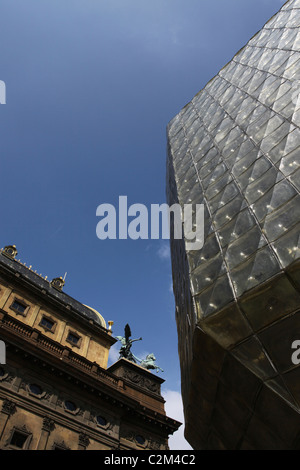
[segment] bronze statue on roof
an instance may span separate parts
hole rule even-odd
[[[158,372],[159,370],[163,372],[163,370],[154,363],[156,359],[153,353],[147,355],[145,359],[138,359],[131,351],[131,347],[133,342],[142,340],[142,338],[134,339],[130,339],[131,335],[131,331],[130,327],[127,323],[124,330],[124,336],[115,336],[120,341],[122,345],[119,351],[119,359],[123,358],[127,359],[132,362],[137,363],[142,367],[148,370],[153,369]]]
[[[130,339],[131,335],[131,331],[130,327],[127,323],[124,330],[124,337],[120,336],[116,336],[116,338],[120,341],[122,345],[119,352],[120,355],[119,358],[125,358],[135,363],[140,360],[135,357],[131,351],[131,347],[133,342],[142,340],[142,338],[141,337],[137,339]]]

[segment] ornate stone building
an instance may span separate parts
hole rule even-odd
[[[167,191],[169,204],[204,204],[204,245],[200,250],[187,251],[185,239],[171,241],[173,280],[179,341],[186,438],[195,449],[300,449],[300,375],[299,360],[293,361],[293,347],[300,343],[300,108],[300,0],[290,0],[178,114],[168,125],[168,162]]]
[[[124,358],[107,368],[109,349],[116,341],[111,332],[112,321],[107,328],[104,318],[95,310],[78,302],[63,291],[64,280],[58,277],[50,282],[16,259],[16,247],[8,246],[0,252],[0,338],[5,344],[6,358],[0,357],[0,449],[58,450],[107,450],[116,449],[161,450],[168,449],[168,437],[180,426],[178,422],[166,416],[161,391],[162,378]]]

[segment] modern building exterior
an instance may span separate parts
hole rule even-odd
[[[168,438],[181,424],[166,415],[161,390],[162,378],[146,369],[123,358],[107,368],[109,349],[117,341],[112,334],[112,322],[108,322],[109,328],[100,313],[67,295],[63,290],[65,282],[61,277],[48,281],[16,258],[17,251],[15,246],[6,246],[0,253],[0,337],[1,341],[0,360],[0,450],[164,450],[168,449]]]
[[[295,349],[300,338],[300,44],[300,0],[290,0],[177,115],[168,125],[167,197],[169,204],[204,204],[204,244],[200,250],[186,250],[186,240],[171,240],[173,280],[179,341],[186,438],[195,449],[300,449],[300,370]]]

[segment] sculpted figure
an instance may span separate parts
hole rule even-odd
[[[131,331],[130,328],[128,324],[126,324],[124,331],[124,337],[120,336],[116,336],[116,338],[120,341],[122,345],[119,352],[120,355],[119,358],[125,358],[135,363],[140,360],[139,359],[135,357],[131,351],[131,347],[133,342],[142,340],[142,338],[141,337],[137,339],[130,339],[131,335]]]

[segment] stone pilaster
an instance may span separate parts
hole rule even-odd
[[[54,428],[54,421],[50,418],[46,416],[43,420],[43,423],[39,440],[37,447],[37,450],[45,450],[47,445],[50,434]]]

